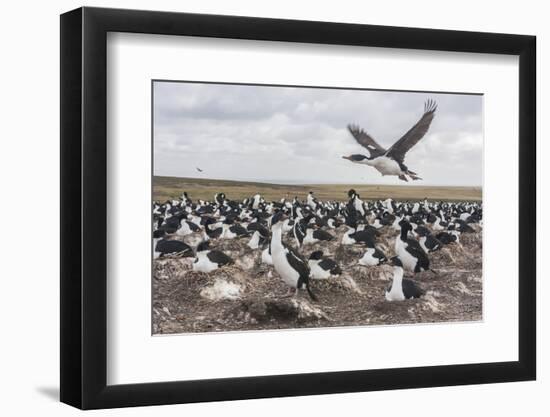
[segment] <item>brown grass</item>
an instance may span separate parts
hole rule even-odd
[[[253,182],[244,182],[214,179],[168,177],[157,176],[153,177],[153,197],[157,202],[180,197],[183,191],[187,191],[192,199],[212,200],[215,193],[224,192],[229,199],[241,200],[259,193],[268,201],[277,201],[283,198],[292,198],[296,196],[304,201],[308,192],[313,191],[318,199],[325,200],[334,200],[343,201],[347,200],[347,191],[351,188],[355,189],[363,199],[370,200],[391,198],[401,200],[421,200],[425,198],[432,200],[461,201],[482,201],[482,187],[427,186],[417,185],[380,185],[358,184],[310,184],[298,185],[272,184]]]

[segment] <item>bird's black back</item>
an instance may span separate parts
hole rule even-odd
[[[402,282],[402,287],[404,295],[406,299],[415,298],[420,298],[425,293],[422,288],[419,287],[414,281],[407,279],[403,279]]]
[[[207,257],[212,263],[216,263],[219,266],[230,264],[234,263],[233,259],[229,257],[229,256],[222,252],[217,250],[212,250],[207,253]]]

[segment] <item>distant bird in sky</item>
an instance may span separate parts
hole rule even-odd
[[[198,167],[196,167],[196,170],[199,172],[203,172],[203,170]]]
[[[365,131],[359,127],[354,125],[348,125],[348,129],[357,142],[369,151],[369,155],[355,154],[348,156],[343,156],[343,158],[355,163],[363,164],[371,166],[378,170],[384,176],[390,175],[397,176],[400,180],[407,181],[409,176],[412,180],[422,180],[415,172],[409,170],[404,164],[405,155],[427,132],[434,117],[437,106],[436,102],[430,99],[425,103],[423,115],[417,123],[387,150],[380,145]]]

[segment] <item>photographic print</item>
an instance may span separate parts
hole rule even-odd
[[[483,140],[483,98],[482,94],[216,83],[154,80],[152,84],[152,145],[153,149],[152,216],[152,334],[169,334],[477,321],[482,320]]]

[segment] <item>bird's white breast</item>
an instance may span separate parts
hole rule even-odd
[[[288,251],[281,245],[272,245],[272,258],[274,267],[276,271],[280,276],[284,282],[288,285],[292,287],[296,287],[299,276],[299,274],[296,270],[292,268],[286,257]]]
[[[313,243],[317,240],[313,237],[313,229],[307,229],[306,231],[306,235],[303,240],[303,244],[306,244]]]
[[[234,239],[237,235],[230,230],[230,226],[226,224],[223,224],[223,232],[221,238],[226,239]]]
[[[385,296],[387,301],[401,301],[405,299],[402,287],[403,270],[400,268],[394,268],[394,273],[392,281],[392,285],[390,291],[386,291]]]
[[[342,244],[345,245],[350,245],[355,243],[355,240],[354,240],[348,236],[354,232],[353,230],[349,230],[343,235],[342,240]]]
[[[374,159],[374,166],[378,171],[384,175],[400,175],[402,171],[397,162],[387,157],[384,156]]]
[[[248,246],[252,249],[257,249],[259,244],[259,239],[260,235],[258,231],[255,231],[252,237],[248,243]]]
[[[193,269],[194,271],[203,272],[207,273],[217,269],[217,264],[213,263],[208,259],[207,254],[209,252],[198,252],[196,260],[193,264]]]
[[[359,264],[367,266],[374,266],[378,265],[379,261],[378,259],[373,256],[375,250],[372,248],[368,248],[363,257],[359,260]]]
[[[318,279],[328,279],[331,275],[329,270],[325,270],[320,267],[319,265],[320,261],[318,260],[309,260],[308,262],[311,272],[311,278]]]
[[[396,244],[396,251],[403,264],[404,268],[410,271],[414,271],[418,260],[409,253],[406,249],[406,244],[402,242],[398,237],[397,240],[402,244]]]
[[[188,224],[185,220],[181,224],[181,226],[176,232],[177,235],[182,236],[186,236],[192,233],[193,233]]]
[[[429,251],[425,244],[427,239],[427,237],[423,236],[425,237],[421,237],[419,240],[420,245],[425,252],[428,253]]]
[[[272,257],[269,253],[269,248],[267,247],[262,251],[261,258],[262,263],[269,264],[267,265],[272,265],[273,263]]]

